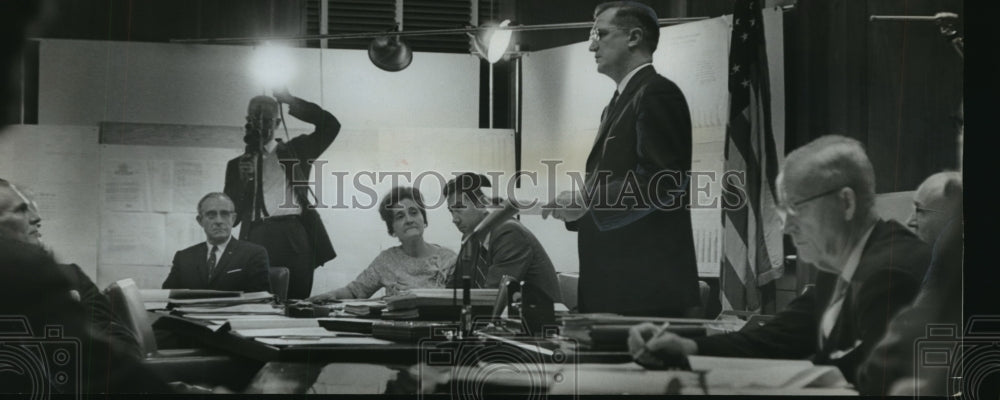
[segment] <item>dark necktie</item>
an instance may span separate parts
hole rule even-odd
[[[207,261],[209,268],[209,278],[211,278],[214,274],[215,267],[217,262],[217,258],[218,246],[213,245],[210,255]]]
[[[604,111],[604,115],[602,117],[602,122],[609,115],[619,96],[619,92],[616,90],[613,95],[608,105],[605,109]]]
[[[263,185],[264,175],[263,154],[256,154],[255,178],[254,197],[254,210],[253,221],[259,221],[268,216],[264,203]]]
[[[486,275],[490,265],[487,248],[482,243],[478,243],[477,257],[473,274],[473,286],[477,288],[486,288]]]

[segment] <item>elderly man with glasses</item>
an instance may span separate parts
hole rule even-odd
[[[791,236],[801,260],[816,266],[820,270],[815,286],[795,299],[764,326],[730,334],[690,339],[665,332],[650,324],[637,325],[630,333],[629,346],[637,362],[654,367],[679,355],[689,355],[797,359],[811,358],[814,363],[836,365],[848,381],[855,382],[855,370],[882,336],[889,321],[896,312],[913,300],[930,257],[928,246],[898,222],[880,220],[873,211],[875,182],[873,168],[861,144],[856,140],[840,136],[824,136],[790,153],[777,179],[778,209],[783,219],[785,233]]]
[[[884,338],[874,348],[867,361],[859,367],[858,386],[865,392],[874,394],[952,396],[964,389],[954,377],[962,372],[920,362],[915,351],[918,341],[927,338],[929,326],[938,325],[938,332],[950,332],[955,336],[962,334],[962,286],[964,249],[963,196],[962,176],[960,172],[940,172],[929,177],[921,184],[914,196],[914,212],[908,222],[922,240],[933,245],[932,259],[920,291],[912,305],[900,312],[891,323]],[[939,340],[934,350],[941,354],[960,355],[949,347],[953,341]],[[951,366],[957,366],[963,361],[960,357],[945,361]]]
[[[218,192],[206,194],[199,202],[197,220],[206,233],[206,241],[177,252],[174,257],[170,273],[162,285],[162,289],[207,289],[252,292],[270,290],[268,273],[269,267],[268,254],[264,247],[253,243],[232,238],[231,233],[236,214],[234,204],[226,194]]]

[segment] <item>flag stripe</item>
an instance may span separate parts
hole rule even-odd
[[[760,285],[767,284],[777,276],[772,269],[781,265],[781,227],[773,208],[775,203],[775,178],[777,174],[777,157],[770,113],[769,80],[763,30],[763,20],[759,0],[737,0],[734,7],[729,66],[730,111],[726,134],[724,167],[726,171],[740,171],[745,173],[743,191],[734,191],[730,182],[723,182],[723,189],[730,193],[745,193],[746,199],[740,207],[724,209],[722,218],[724,239],[720,272],[722,304],[726,307],[742,310],[759,310],[761,303]]]

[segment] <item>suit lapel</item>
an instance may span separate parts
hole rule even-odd
[[[236,238],[231,238],[230,241],[221,255],[217,262],[214,275],[210,278],[209,284],[213,283],[218,280],[220,276],[224,275],[231,266],[234,258],[234,251],[238,246]],[[206,261],[206,267],[207,265],[207,259]]]
[[[609,135],[616,120],[618,120],[628,104],[632,102],[639,87],[644,86],[648,77],[656,73],[654,68],[650,65],[639,70],[630,80],[623,91],[614,103],[605,108],[599,128],[598,133],[587,161],[587,172],[591,173],[598,169],[598,161],[604,157],[604,142]]]
[[[209,271],[207,263],[208,250],[207,243],[201,242],[196,249],[193,255],[196,259],[192,260],[197,267],[197,277],[196,281],[201,282],[206,282],[210,281],[208,277]]]
[[[861,257],[849,284],[843,299],[839,314],[834,320],[829,336],[826,341],[821,341],[824,347],[820,349],[824,355],[830,355],[832,352],[844,349],[838,349],[845,328],[843,320],[844,316],[849,316],[856,311],[849,307],[853,300],[853,290],[855,285],[861,283],[867,275],[867,270],[870,266],[865,263],[865,253],[871,245],[878,240],[884,226],[883,221],[878,221],[863,247]],[[835,295],[833,285],[828,285],[824,303],[828,306],[832,296]],[[820,312],[821,317],[826,308],[824,307]],[[836,282],[836,278],[831,281]],[[819,334],[822,335],[822,329]]]

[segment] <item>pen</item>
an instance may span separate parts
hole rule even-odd
[[[323,338],[324,337],[318,336],[310,336],[290,335],[287,335],[283,336],[279,336],[278,339],[291,340],[319,340]]]
[[[670,324],[669,322],[664,322],[653,336],[649,339],[644,342],[643,347],[639,351],[634,357],[637,361],[652,353],[648,346],[648,343],[658,338],[664,334],[667,330]]]

